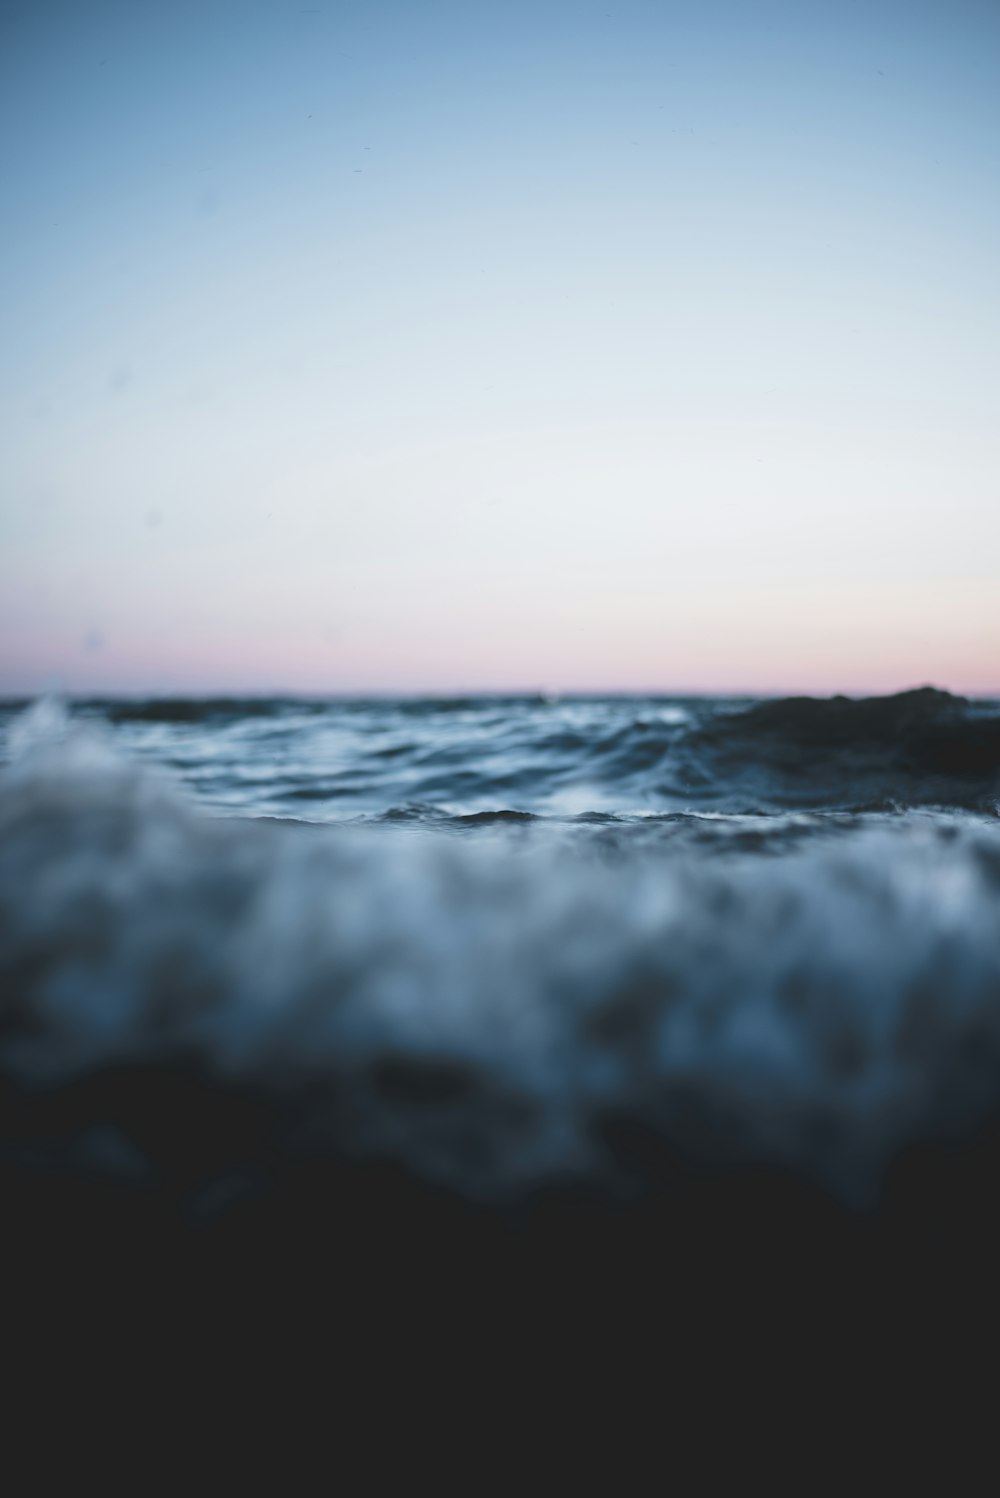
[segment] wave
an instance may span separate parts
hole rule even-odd
[[[854,700],[839,695],[830,699],[792,698],[757,703],[741,712],[725,716],[699,730],[697,741],[738,758],[756,750],[785,773],[813,772],[825,761],[836,757],[843,771],[852,775],[878,768],[893,770],[908,777],[937,777],[980,782],[984,791],[995,791],[1000,770],[1000,715],[975,710],[969,701],[929,686],[887,697]]]
[[[312,829],[208,819],[165,780],[123,757],[108,737],[44,707],[19,724],[0,790],[0,1066],[6,1101],[2,1154],[28,1168],[79,1168],[124,1179],[168,1181],[179,1199],[211,1212],[245,1192],[266,1192],[301,1159],[390,1160],[417,1179],[475,1201],[507,1202],[571,1182],[604,1193],[657,1193],[693,1165],[764,1165],[793,1171],[852,1203],[875,1200],[889,1167],[914,1143],[979,1130],[1000,1111],[1000,830],[979,818],[843,819],[818,835],[775,841],[767,858],[725,818],[682,820],[684,838],[618,837],[605,857],[600,823],[581,841],[491,816],[476,834],[459,840],[400,828]],[[153,1106],[154,1076],[197,1077],[218,1106],[200,1112],[196,1147],[181,1117]],[[734,718],[726,733],[762,733],[778,707]]]

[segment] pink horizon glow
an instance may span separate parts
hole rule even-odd
[[[58,652],[40,649],[37,641],[15,661],[0,658],[0,693],[29,697],[52,691],[69,695],[312,695],[561,694],[746,695],[884,695],[930,685],[964,696],[1000,697],[998,651],[969,652],[960,660],[935,650],[919,663],[901,650],[867,662],[862,669],[835,655],[808,664],[781,656],[764,666],[744,660],[727,666],[723,659],[654,664],[648,656],[612,667],[608,659],[593,664],[540,653],[533,666],[516,661],[431,662],[408,658],[405,652],[344,653],[307,647],[294,653],[256,652],[251,658],[223,648],[169,651],[154,656],[108,644],[68,665]]]

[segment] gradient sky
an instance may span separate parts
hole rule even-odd
[[[967,691],[1000,691],[1000,9],[995,0],[780,0],[329,3],[42,1],[5,7],[0,25],[0,135],[4,208],[0,230],[0,690],[459,690],[463,689],[890,690],[927,682]]]

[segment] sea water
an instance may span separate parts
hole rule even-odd
[[[6,705],[0,807],[0,1067],[19,1104],[9,1111],[3,1153],[16,1169],[74,1170],[137,1185],[169,1180],[178,1205],[198,1215],[263,1192],[300,1156],[391,1161],[411,1177],[475,1202],[509,1202],[567,1182],[605,1193],[656,1194],[678,1167],[762,1165],[796,1172],[851,1206],[877,1203],[886,1171],[907,1147],[987,1126],[1000,1102],[1000,707],[927,689],[881,699],[468,698],[449,700],[149,700]],[[140,1101],[80,1088],[88,1077],[193,1072],[222,1099],[238,1089],[268,1103],[266,1127],[204,1124],[202,1146],[146,1122]],[[60,1098],[86,1098],[62,1117]]]

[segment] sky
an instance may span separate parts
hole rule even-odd
[[[926,682],[969,693],[1000,693],[1000,7],[992,0],[686,0],[325,3],[37,0],[0,14],[0,692],[894,691]]]

